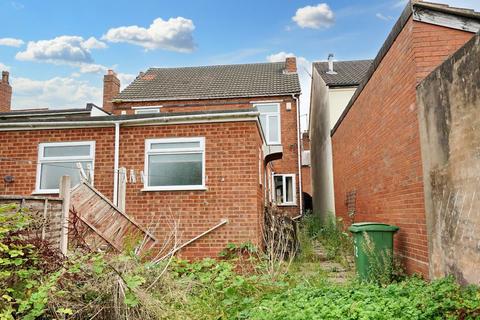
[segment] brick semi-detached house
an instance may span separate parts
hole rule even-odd
[[[12,177],[0,187],[0,195],[57,194],[60,176],[70,174],[74,183],[79,181],[78,169],[74,165],[80,161],[85,169],[92,167],[94,187],[116,203],[124,196],[119,193],[120,180],[126,178],[125,211],[145,228],[149,228],[160,243],[170,235],[172,223],[177,220],[180,230],[180,244],[194,238],[227,219],[227,223],[189,245],[181,253],[187,257],[216,256],[229,242],[240,243],[250,241],[257,245],[261,243],[264,206],[270,203],[276,204],[292,217],[301,214],[301,186],[299,150],[298,110],[300,90],[295,58],[287,58],[286,62],[180,68],[153,68],[140,75],[120,93],[120,82],[112,70],[104,78],[104,109],[89,104],[86,109],[19,111],[9,111],[9,103],[0,104],[3,112],[0,116],[0,175]],[[7,73],[0,87],[11,90]],[[121,167],[126,169],[126,176],[119,174]]]
[[[336,214],[348,221],[377,221],[398,225],[401,229],[395,237],[395,249],[404,259],[408,271],[429,275],[429,251],[427,237],[422,164],[416,94],[416,86],[432,71],[469,40],[480,27],[480,14],[474,11],[423,2],[409,2],[375,59],[365,79],[354,95],[332,131],[335,206]]]

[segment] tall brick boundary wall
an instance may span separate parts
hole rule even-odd
[[[393,41],[380,60],[376,60],[377,68],[335,129],[332,137],[335,201],[336,214],[348,222],[376,221],[397,225],[401,228],[395,238],[395,250],[402,258],[408,272],[429,275],[429,261],[424,200],[423,175],[416,101],[416,85],[435,68],[471,38],[474,34],[466,32],[415,21],[410,16]],[[356,192],[355,213],[352,220],[348,214],[347,193]]]
[[[422,155],[424,164],[425,207],[427,220],[427,229],[430,251],[430,277],[439,277],[452,274],[462,283],[471,283],[480,284],[480,210],[480,42],[480,35],[477,34],[473,39],[425,79],[417,88]]]
[[[33,232],[38,232],[38,236],[41,237],[56,247],[60,248],[61,239],[62,213],[63,200],[59,198],[47,197],[39,197],[33,196],[29,197],[19,196],[8,196],[2,195],[0,198],[0,205],[4,205],[15,204],[18,209],[24,208],[39,218],[42,222],[40,228]]]

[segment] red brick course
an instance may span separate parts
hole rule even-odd
[[[395,237],[395,250],[403,256],[407,269],[411,273],[418,272],[428,277],[428,246],[427,242],[421,155],[417,114],[415,87],[423,78],[467,41],[474,34],[414,21],[410,18],[390,49],[332,137],[336,214],[349,222],[353,222],[347,215],[346,194],[351,191],[356,191],[356,211],[354,222],[369,221],[378,221],[398,225],[401,229]]]

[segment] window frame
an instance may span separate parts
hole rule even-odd
[[[144,180],[144,185],[142,191],[175,191],[198,190],[206,190],[205,153],[205,137],[191,137],[189,138],[171,138],[149,139],[145,139]],[[149,155],[170,154],[197,154],[201,152],[202,158],[202,185],[183,185],[161,186],[149,186]],[[158,150],[151,148],[151,145],[157,143],[177,143],[180,142],[200,142],[200,148],[181,148]]]
[[[47,163],[62,162],[76,162],[91,161],[92,163],[91,171],[92,181],[91,182],[93,186],[93,180],[95,169],[95,141],[70,141],[68,142],[47,142],[38,144],[38,156],[36,178],[35,189],[34,193],[41,194],[55,194],[59,193],[59,188],[53,189],[41,189],[41,175],[42,165]],[[63,147],[80,146],[88,145],[90,148],[90,156],[68,156],[46,157],[44,155],[45,151],[45,147]]]
[[[266,128],[264,128],[263,132],[268,146],[269,145],[281,145],[281,140],[282,142],[281,135],[281,110],[280,103],[276,102],[273,102],[269,103],[256,103],[255,102],[254,107],[271,105],[275,105],[277,108],[277,112],[261,112],[259,109],[260,115],[266,115],[267,119],[266,124]],[[269,122],[269,117],[271,117],[272,116],[278,116],[278,141],[270,141]],[[261,124],[261,120],[259,119],[260,120],[260,124]],[[263,125],[262,128],[263,130]]]
[[[296,184],[296,174],[287,174],[273,173],[272,176],[272,193],[271,191],[272,197],[272,201],[278,206],[293,206],[297,205]],[[275,177],[282,177],[282,181],[283,185],[282,190],[283,193],[282,198],[282,202],[277,204],[276,200],[275,187]],[[293,194],[292,201],[290,202],[285,202],[287,185],[286,184],[286,178],[291,176],[292,180],[292,190]]]
[[[162,107],[157,107],[154,106],[150,107],[135,107],[131,108],[134,109],[134,114],[155,114],[160,113],[160,108]],[[148,112],[145,112],[146,111]]]

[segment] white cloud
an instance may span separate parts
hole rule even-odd
[[[180,17],[171,18],[166,21],[160,18],[155,19],[151,25],[147,28],[141,27],[135,25],[118,27],[109,29],[101,39],[116,43],[125,42],[141,46],[148,50],[159,49],[181,52],[192,52],[195,46],[192,34],[195,28],[192,20]]]
[[[10,69],[9,66],[6,65],[0,62],[0,71],[8,71]]]
[[[121,85],[121,90],[122,90],[132,82],[137,76],[134,74],[118,73],[117,75],[120,81]]]
[[[297,67],[301,88],[302,92],[300,100],[300,104],[301,126],[302,130],[307,130],[307,117],[303,115],[310,113],[309,112],[310,100],[310,94],[311,78],[310,74],[311,70],[311,62],[307,59],[303,57],[296,57],[297,61]],[[266,58],[268,62],[281,62],[285,61],[286,57],[292,57],[296,56],[292,53],[283,52],[283,51],[275,54],[271,54]]]
[[[103,49],[106,45],[92,37],[86,40],[79,36],[60,36],[50,40],[41,40],[36,42],[32,41],[29,42],[25,51],[18,52],[16,55],[16,59],[23,61],[40,61],[63,64],[67,63],[92,63],[93,61],[90,53],[92,49],[102,47]]]
[[[82,37],[78,36],[60,36],[50,40],[30,41],[25,50],[16,54],[16,59],[22,61],[30,61],[43,62],[62,65],[68,65],[78,67],[81,73],[104,73],[108,68],[95,63],[90,53],[94,49],[103,49],[107,47],[105,43],[100,41],[93,37],[91,37],[86,40]]]
[[[301,8],[297,9],[295,16],[291,19],[294,21],[302,28],[311,28],[316,29],[323,28],[327,28],[333,25],[335,19],[333,11],[330,8],[327,3],[321,3],[315,6],[308,6]]]
[[[24,41],[20,39],[10,38],[0,38],[0,45],[5,46],[15,47],[19,47],[23,45],[24,43]]]
[[[33,80],[28,78],[16,77],[12,77],[13,96],[12,101],[13,109],[39,108],[48,107],[53,109],[64,108],[77,108],[84,107],[87,102],[91,102],[101,106],[102,96],[102,89],[91,85],[87,82],[70,77],[56,77],[46,80]]]
[[[391,16],[386,16],[381,13],[376,13],[376,15],[375,16],[380,19],[385,21],[389,21],[393,19],[393,17]]]
[[[107,48],[107,45],[103,42],[98,40],[94,37],[90,37],[90,38],[83,42],[82,44],[87,50],[98,49],[103,49]]]

